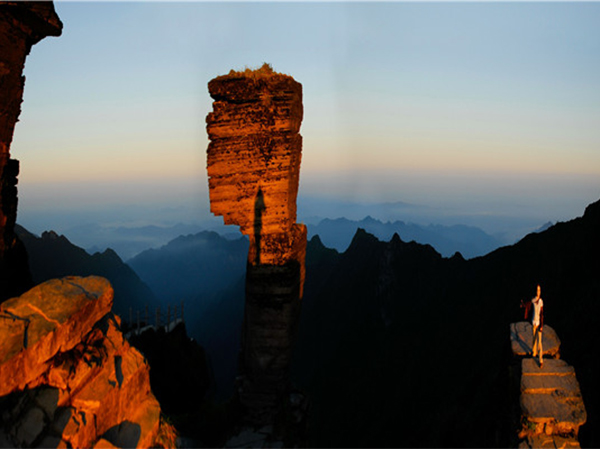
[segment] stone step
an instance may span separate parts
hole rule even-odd
[[[510,324],[510,338],[512,351],[514,355],[519,357],[532,356],[533,335],[532,326],[530,322],[523,321]],[[543,354],[547,357],[559,358],[559,352],[561,343],[555,331],[550,326],[544,325],[542,335],[542,342]]]
[[[544,360],[544,364],[543,368],[539,366],[537,358],[536,359],[526,358],[522,360],[521,368],[522,366],[522,376],[553,376],[574,375],[575,371],[573,367],[568,364],[563,360],[557,359],[552,359]]]
[[[522,437],[539,436],[543,434],[550,436],[563,436],[576,437],[580,426],[586,422],[587,416],[579,385],[576,379],[574,369],[563,360],[549,359],[544,362],[544,367],[540,368],[536,360],[526,357],[522,362],[521,391],[520,404],[524,426],[521,432]]]
[[[526,394],[522,395],[520,400],[523,416],[528,420],[534,423],[543,423],[552,422],[560,433],[569,433],[573,430],[576,434],[580,426],[586,422],[586,412],[581,398],[564,396],[555,391],[553,394]]]
[[[571,397],[581,397],[580,387],[574,374],[569,374],[565,375],[523,375],[521,379],[521,394],[551,394],[556,391],[560,391],[563,395]]]
[[[548,435],[543,434],[539,435],[531,436],[521,442],[518,447],[520,449],[570,449],[576,449],[580,448],[580,444],[576,438],[566,438],[558,436]]]
[[[577,437],[580,426],[586,422],[587,415],[574,368],[564,361],[559,359],[560,340],[552,328],[544,326],[543,341],[544,356],[553,358],[545,358],[541,368],[538,358],[531,358],[532,330],[531,324],[526,322],[519,322],[510,324],[510,337],[513,356],[521,357],[520,400],[522,426],[519,432],[520,448],[576,448],[580,447]]]

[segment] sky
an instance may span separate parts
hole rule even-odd
[[[20,160],[19,221],[39,233],[45,225],[67,227],[68,222],[105,219],[125,223],[166,224],[170,221],[193,222],[208,217],[205,116],[212,110],[206,83],[231,69],[255,68],[268,61],[276,71],[291,75],[304,86],[303,155],[301,172],[299,217],[311,215],[310,199],[362,203],[410,203],[437,211],[420,219],[450,223],[479,217],[471,222],[496,232],[510,217],[532,227],[581,215],[586,205],[600,197],[600,2],[493,2],[332,2],[243,2],[56,2],[55,7],[64,25],[62,37],[47,38],[34,46],[26,61],[24,102],[11,149],[12,157]],[[382,211],[380,219],[403,219],[402,212],[392,216]]]

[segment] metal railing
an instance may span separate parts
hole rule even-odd
[[[126,336],[137,335],[146,330],[152,328],[156,330],[163,328],[169,333],[180,322],[184,323],[184,301],[182,300],[179,305],[175,305],[167,304],[166,311],[162,310],[160,306],[157,306],[151,318],[149,306],[146,304],[142,313],[139,309],[134,312],[133,308],[129,308],[129,320],[124,320],[123,326]]]

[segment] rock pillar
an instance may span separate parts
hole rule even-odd
[[[17,178],[19,171],[19,161],[10,158],[10,147],[16,122],[20,113],[25,79],[22,74],[25,60],[32,46],[47,36],[60,36],[63,25],[55,12],[53,2],[8,2],[0,3],[0,302],[10,297],[20,294],[29,287],[31,282],[25,250],[14,233],[17,209]]]
[[[305,270],[306,226],[296,223],[296,199],[298,190],[302,143],[299,131],[303,115],[302,86],[290,76],[275,73],[267,64],[255,71],[235,72],[213,79],[208,86],[213,101],[213,110],[206,119],[210,141],[207,152],[207,164],[211,209],[214,214],[223,216],[225,224],[236,224],[250,240],[246,280],[246,299],[240,360],[238,394],[248,422],[255,424],[271,424],[289,397],[289,370],[293,343],[299,318]]]

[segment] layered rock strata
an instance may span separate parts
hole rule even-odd
[[[10,299],[0,305],[0,410],[2,416],[0,428],[0,447],[151,447],[156,443],[160,428],[160,406],[150,390],[149,367],[141,354],[127,343],[120,330],[120,319],[111,313],[113,291],[108,281],[103,278],[93,276],[85,278],[73,277],[51,280],[36,287],[19,297]]]
[[[266,65],[255,71],[235,72],[213,79],[208,86],[213,101],[213,111],[205,118],[210,141],[207,152],[207,164],[211,210],[216,215],[223,215],[225,224],[236,224],[250,240],[246,281],[246,300],[240,361],[239,398],[246,411],[246,420],[256,424],[271,423],[289,397],[289,371],[292,346],[296,331],[303,291],[306,244],[306,226],[296,223],[296,199],[298,191],[302,144],[299,132],[303,114],[302,86],[289,76],[275,73]]]
[[[17,178],[19,171],[19,161],[10,158],[10,150],[14,129],[20,113],[25,79],[22,74],[26,58],[32,46],[47,36],[60,36],[62,28],[62,24],[55,12],[52,2],[9,2],[0,3],[0,301],[21,293],[31,285],[25,250],[18,240],[14,231],[17,209]]]
[[[544,326],[542,345],[545,351],[547,345],[549,352],[543,354],[554,358],[544,359],[544,364],[541,368],[537,359],[531,358],[532,344],[531,324],[524,322],[510,324],[511,348],[520,365],[518,382],[520,392],[519,401],[521,417],[518,435],[520,448],[573,448],[580,447],[577,437],[580,427],[587,421],[587,416],[578,381],[577,381],[574,368],[559,358],[560,341],[555,331],[548,326]]]

